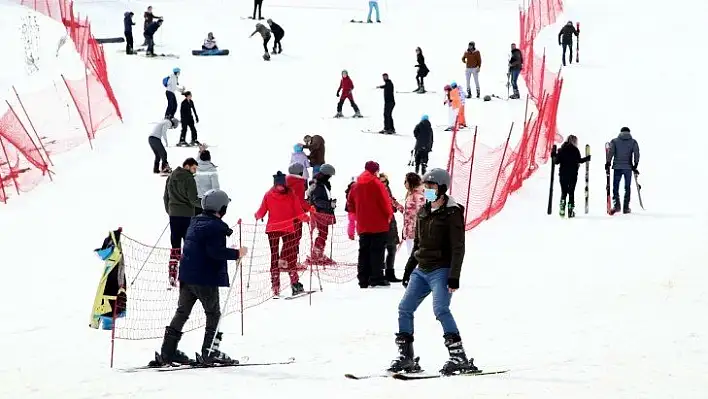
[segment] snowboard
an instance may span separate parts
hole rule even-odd
[[[638,180],[638,177],[639,173],[635,171],[636,172],[633,172],[635,183],[637,193],[637,197],[641,208],[643,209],[641,210],[645,210],[642,199],[641,192],[642,187]]]
[[[112,37],[110,38],[96,38],[95,40],[97,43],[106,44],[122,43],[126,42],[124,37]]]
[[[584,201],[584,213],[587,214],[589,213],[589,177],[590,161],[586,161],[585,170],[585,178]],[[586,144],[585,149],[585,155],[586,157],[590,156],[590,146]]]
[[[192,50],[192,55],[197,56],[222,56],[229,55],[229,52],[230,53],[228,49],[219,49],[217,50]]]
[[[549,191],[548,201],[547,208],[547,214],[550,215],[552,214],[553,188],[554,184],[555,168],[555,159],[557,151],[557,146],[553,145],[551,152],[551,173]]]

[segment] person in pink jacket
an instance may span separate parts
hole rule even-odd
[[[350,212],[347,205],[345,205],[345,212],[347,212],[348,220],[347,230],[348,236],[350,240],[356,240],[356,215],[354,212]],[[350,182],[345,191],[345,197],[348,204],[348,197],[352,187],[356,180],[353,176]]]
[[[409,257],[413,247],[415,236],[416,219],[418,210],[424,206],[426,201],[424,197],[424,187],[420,176],[415,173],[411,172],[406,175],[404,184],[407,191],[406,194],[404,205],[396,203],[397,210],[403,213],[403,227],[402,238],[406,244],[407,250]]]

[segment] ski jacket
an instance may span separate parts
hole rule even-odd
[[[179,269],[179,279],[182,284],[223,287],[228,287],[230,283],[228,273],[227,260],[239,260],[239,251],[235,249],[226,247],[226,238],[233,232],[224,221],[212,214],[204,213],[193,218],[186,233]]]
[[[274,22],[273,21],[270,25],[270,29],[276,40],[282,39],[284,36],[284,31],[281,26]]]
[[[425,205],[424,188],[422,185],[407,193],[404,206],[400,207],[398,210],[403,213],[403,223],[402,238],[405,240],[415,238],[415,230],[417,214],[420,209]]]
[[[262,24],[258,23],[256,26],[255,31],[251,34],[251,38],[253,36],[257,33],[259,33],[264,40],[269,40],[271,36],[271,32],[267,27]]]
[[[309,201],[315,208],[317,212],[330,215],[334,215],[334,210],[336,207],[336,199],[333,198],[331,194],[331,185],[329,181],[329,176],[319,174],[315,176],[315,183],[309,194]]]
[[[155,137],[162,140],[167,148],[168,144],[167,139],[167,132],[172,125],[172,121],[165,119],[160,122],[154,127],[152,133],[151,131],[150,137]]]
[[[518,48],[511,51],[511,56],[509,62],[509,70],[512,71],[518,71],[522,70],[523,64],[523,57],[521,52]]]
[[[309,212],[310,208],[309,203],[305,199],[305,193],[307,186],[307,179],[303,176],[288,174],[286,177],[286,186],[292,191],[299,203],[303,212]]]
[[[425,57],[421,54],[417,54],[417,65],[414,66],[418,68],[418,70],[417,74],[422,77],[426,77],[428,75],[429,71],[429,70],[425,62]]]
[[[178,89],[179,82],[178,81],[178,77],[176,74],[172,73],[168,76],[168,79],[166,89],[167,91],[176,92]]]
[[[378,87],[382,89],[383,89],[384,99],[384,103],[389,104],[395,104],[394,90],[394,86],[391,80],[389,79],[385,81],[384,85]]]
[[[396,218],[393,215],[397,210],[395,205],[393,204],[395,200],[393,196],[389,185],[385,184],[384,185],[387,191],[392,204],[392,215],[391,219],[389,223],[389,229],[386,244],[388,246],[394,246],[400,244],[400,238],[398,232],[398,227]]]
[[[578,170],[581,163],[587,162],[587,157],[582,157],[578,148],[574,145],[568,142],[564,142],[554,157],[553,162],[559,166],[559,176],[562,177],[573,178],[577,179]]]
[[[198,198],[202,199],[206,192],[212,189],[220,189],[217,167],[210,161],[197,160],[198,164],[196,173],[194,177],[197,187]]]
[[[616,139],[611,140],[609,150],[606,161],[608,164],[613,161],[612,165],[612,169],[617,170],[630,170],[638,167],[640,157],[640,153],[638,143],[631,135],[629,132],[621,132]]]
[[[384,184],[372,173],[365,171],[357,178],[356,183],[352,186],[347,203],[348,209],[356,215],[357,233],[359,234],[389,232],[391,218],[393,217],[393,207],[391,198]]]
[[[351,212],[348,205],[349,203],[349,195],[351,191],[352,186],[354,185],[356,181],[353,177],[351,182],[350,182],[345,190],[345,202],[346,200],[345,207],[345,212],[349,213]]]
[[[423,120],[417,124],[414,129],[414,136],[416,140],[414,151],[418,152],[428,152],[432,151],[433,143],[433,129],[429,120]]]
[[[161,25],[161,20],[157,20],[148,24],[145,28],[144,33],[146,36],[150,37],[154,36],[154,35]]]
[[[184,125],[185,122],[193,122],[195,117],[198,123],[199,119],[193,100],[187,99],[185,98],[182,102],[180,106],[180,113],[181,121]],[[169,87],[169,81],[168,84]]]
[[[431,209],[431,203],[427,203],[418,211],[417,216],[413,249],[405,268],[404,279],[409,278],[416,266],[423,272],[430,272],[443,268],[450,268],[448,283],[449,288],[459,288],[459,279],[465,252],[465,241],[464,208],[451,197],[445,195],[444,205],[437,209]]]
[[[201,204],[198,198],[198,193],[196,183],[194,177],[190,171],[181,167],[177,167],[168,177],[165,186],[163,197],[165,209],[169,216],[180,217],[193,217],[195,214],[195,208],[200,207]]]
[[[125,12],[124,15],[124,21],[123,19],[124,25],[124,33],[128,33],[132,34],[132,28],[135,24],[132,20],[132,18],[134,14],[131,12]]]
[[[567,24],[562,27],[558,35],[558,41],[559,45],[562,44],[572,44],[573,39],[573,35],[578,36],[578,33],[575,27],[571,24]]]
[[[311,165],[321,165],[325,163],[325,142],[321,135],[313,135],[311,139],[310,143],[303,146],[303,148],[307,149],[311,152],[308,157]]]
[[[341,92],[341,98],[345,98],[349,96],[353,90],[354,88],[353,82],[349,76],[345,76],[347,77],[344,77],[340,80],[340,84],[338,90],[338,96]]]
[[[466,65],[467,68],[480,68],[482,63],[480,51],[475,49],[473,50],[468,50],[462,55],[462,60]]]
[[[302,152],[294,152],[291,156],[290,165],[297,163],[303,166],[303,177],[306,181],[309,180],[309,174],[310,162],[307,155]]]
[[[305,212],[293,191],[281,186],[274,186],[265,193],[260,207],[255,214],[255,219],[263,219],[268,213],[268,219],[266,227],[266,233],[273,232],[280,232],[291,233],[295,231],[294,226],[294,221],[299,218],[303,218]]]

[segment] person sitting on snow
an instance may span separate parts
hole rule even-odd
[[[215,38],[212,32],[209,32],[207,37],[204,41],[202,48],[202,50],[214,50],[214,51],[218,50],[218,49]]]

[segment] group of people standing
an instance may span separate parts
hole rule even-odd
[[[164,20],[162,16],[155,16],[152,7],[150,5],[144,13],[143,33],[144,41],[142,46],[147,46],[146,55],[150,57],[155,56],[154,49],[154,35],[161,26]],[[135,24],[132,19],[134,15],[130,10],[124,13],[123,25],[124,23],[124,33],[126,44],[126,54],[135,54],[134,45],[134,39],[132,31],[132,28]]]

